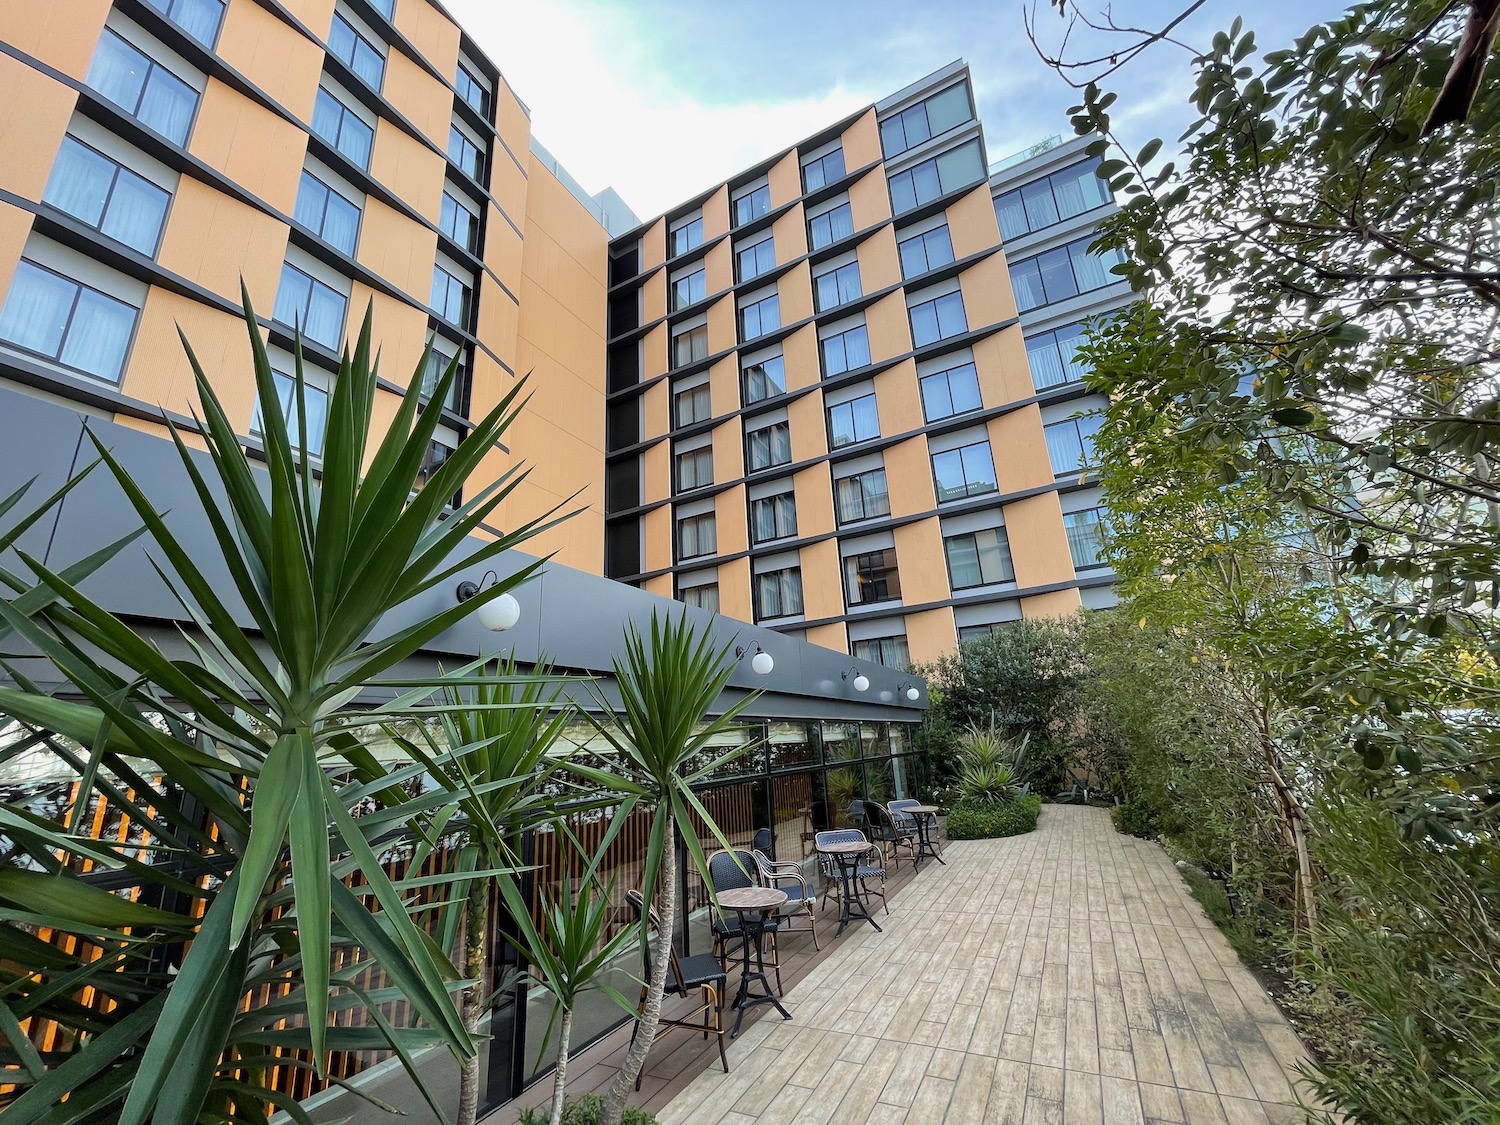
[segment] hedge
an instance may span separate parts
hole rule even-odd
[[[946,832],[950,839],[959,840],[996,838],[1027,833],[1036,828],[1042,801],[1039,795],[1032,794],[1007,803],[960,802],[950,811],[946,823]]]

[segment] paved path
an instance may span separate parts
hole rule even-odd
[[[1159,846],[1115,833],[1104,810],[1048,805],[1037,832],[1006,840],[952,843],[944,867],[928,863],[879,918],[883,934],[862,926],[786,995],[793,1022],[762,1016],[730,1048],[731,1074],[712,1067],[701,1073],[660,1112],[661,1125],[1028,1125],[1148,1125],[1287,1125],[1304,1121],[1293,1088],[1304,1049],[1291,1028],[1195,901]]]

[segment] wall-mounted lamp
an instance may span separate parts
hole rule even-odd
[[[907,699],[914,702],[920,699],[920,691],[916,686],[909,683],[904,683],[900,689]]]
[[[852,679],[852,685],[855,691],[862,693],[868,690],[870,686],[870,680],[855,667],[841,673],[841,679],[846,680]]]
[[[480,606],[476,612],[476,617],[483,626],[491,631],[502,632],[514,627],[520,619],[520,604],[510,593],[503,593]],[[457,585],[456,594],[458,602],[463,603],[475,598],[488,586],[498,581],[497,573],[491,570],[485,572],[478,583],[466,580]]]
[[[758,675],[768,675],[774,670],[775,664],[772,656],[757,645],[751,661],[751,668]],[[737,658],[743,659],[749,650],[743,646],[736,646],[735,653]]]

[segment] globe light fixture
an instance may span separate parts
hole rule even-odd
[[[914,685],[908,684],[903,685],[902,689],[903,693],[908,700],[914,702],[920,699],[920,690]]]
[[[512,628],[518,623],[521,612],[519,603],[515,597],[507,592],[487,601],[478,608],[475,615],[480,624],[492,632],[503,632]],[[461,604],[477,597],[485,587],[499,581],[495,571],[486,571],[477,584],[467,580],[460,583],[455,591],[457,599]]]
[[[763,676],[769,675],[774,669],[775,663],[772,656],[757,645],[754,654],[751,659],[751,668],[757,674]],[[749,650],[742,646],[737,646],[735,650],[737,658],[743,659]]]
[[[852,679],[852,686],[856,692],[862,693],[868,690],[870,686],[870,680],[856,668],[852,668],[841,674],[841,678],[846,681]]]

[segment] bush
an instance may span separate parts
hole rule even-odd
[[[997,838],[1027,833],[1036,828],[1042,801],[1038,795],[1032,794],[1004,804],[962,801],[951,810],[946,823],[946,831],[950,839],[960,840]]]
[[[601,1095],[590,1093],[575,1099],[567,1098],[561,1120],[562,1125],[597,1125],[604,1101]],[[621,1125],[657,1125],[657,1117],[637,1107],[626,1106]],[[523,1109],[517,1125],[548,1125],[550,1106]]]
[[[1148,803],[1137,798],[1132,798],[1124,803],[1110,808],[1110,815],[1116,829],[1122,833],[1149,839],[1155,838],[1157,834],[1157,818],[1154,808]]]

